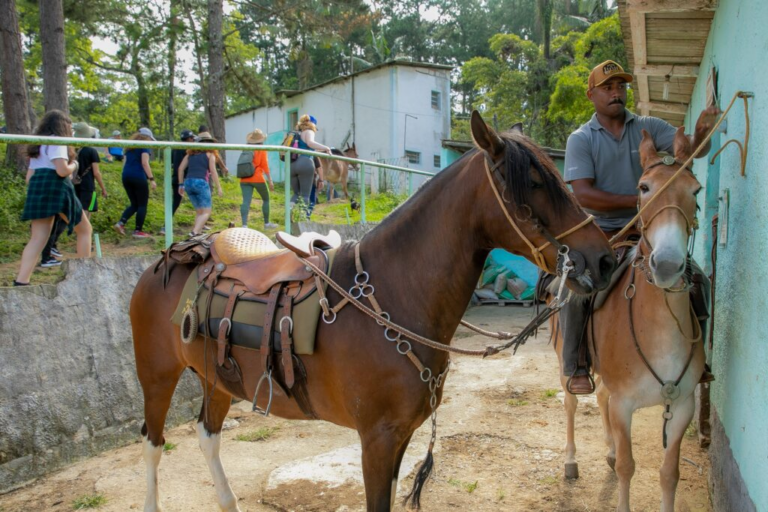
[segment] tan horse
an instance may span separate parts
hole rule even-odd
[[[694,413],[694,390],[704,369],[704,350],[699,326],[692,313],[685,273],[688,242],[693,232],[696,212],[696,195],[702,187],[692,173],[685,171],[653,201],[640,220],[642,237],[636,249],[627,257],[635,259],[619,279],[602,307],[596,311],[587,329],[594,368],[597,375],[597,399],[603,422],[605,440],[609,449],[607,460],[618,476],[619,486],[618,511],[629,512],[630,482],[635,470],[631,442],[631,423],[634,410],[661,405],[665,407],[663,425],[658,434],[664,437],[665,452],[660,474],[662,493],[661,511],[673,512],[676,487],[679,479],[679,460],[681,441]],[[644,205],[668,180],[693,151],[682,127],[677,132],[674,144],[675,162],[662,161],[649,134],[645,131],[640,147],[640,157],[644,172],[638,185],[640,206]],[[574,425],[577,397],[565,391],[565,407],[567,418],[567,432],[565,472],[568,478],[578,478],[578,466],[575,458]],[[558,333],[555,344],[560,362],[561,382],[564,391],[567,378],[562,376],[562,337]]]
[[[341,183],[345,199],[349,199],[347,187],[349,168],[355,166],[345,161],[334,160],[325,158],[320,158],[325,180],[330,183],[331,188],[337,184]],[[342,152],[334,149],[334,154],[351,158],[358,158],[359,156],[356,150],[355,144],[353,144]]]

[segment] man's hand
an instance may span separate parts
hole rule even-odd
[[[101,194],[104,199],[106,199],[108,196],[107,190],[106,189],[102,189]]]
[[[717,119],[717,117],[722,112],[715,106],[710,106],[702,111],[696,123],[695,127],[694,140],[700,144],[709,133],[709,132],[714,125]]]

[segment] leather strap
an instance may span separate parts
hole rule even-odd
[[[219,366],[223,366],[228,354],[229,343],[228,340],[232,325],[232,317],[237,300],[244,291],[244,287],[233,284],[222,319],[220,321],[218,329],[217,343],[218,347],[217,360]]]
[[[272,344],[272,334],[275,316],[279,297],[285,284],[281,282],[273,286],[268,299],[262,337],[261,348],[260,346],[262,367],[265,372],[270,371],[272,364],[270,359]]]
[[[281,335],[281,341],[282,359],[284,370],[284,379],[286,387],[290,389],[293,387],[295,380],[292,356],[292,338],[293,322],[292,315],[293,301],[292,297],[285,295],[283,303],[283,313],[280,319],[279,327]]]

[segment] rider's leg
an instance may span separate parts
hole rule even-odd
[[[568,385],[569,391],[573,394],[584,394],[594,392],[594,386],[589,376],[589,368],[585,366],[579,366],[579,358],[580,346],[585,333],[589,308],[589,297],[573,295],[560,312],[560,317],[563,341],[563,376],[570,377]]]

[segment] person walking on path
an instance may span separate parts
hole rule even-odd
[[[262,210],[265,228],[270,229],[276,229],[278,225],[270,222],[270,191],[274,192],[274,186],[269,169],[266,152],[255,150],[252,154],[251,164],[253,168],[253,175],[249,177],[244,177],[240,179],[240,186],[242,194],[242,203],[240,208],[242,224],[246,228],[254,189],[257,191],[262,200]],[[262,145],[266,137],[262,130],[257,129],[247,135],[246,140],[247,144]]]
[[[90,213],[98,211],[98,204],[95,184],[98,183],[103,198],[107,198],[108,194],[100,172],[100,158],[97,150],[92,147],[81,147],[77,153],[77,158],[79,166],[79,170],[73,174],[73,181],[77,195],[80,201],[86,216],[90,219]],[[73,126],[74,136],[77,138],[94,138],[96,135],[96,130],[85,122],[77,123]]]
[[[172,187],[173,191],[172,208],[172,216],[174,216],[181,203],[182,197],[179,191],[182,182],[179,177],[178,171],[181,163],[187,154],[187,150],[183,149],[173,149],[171,157],[172,169]],[[180,135],[181,142],[191,143],[195,141],[196,135],[190,130],[183,130]],[[165,234],[165,226],[163,226],[160,231],[161,236]]]
[[[149,197],[149,187],[155,190],[157,186],[149,163],[150,155],[150,150],[146,148],[127,148],[125,155],[125,161],[122,174],[122,182],[130,203],[122,214],[120,219],[114,227],[121,235],[126,235],[125,225],[132,216],[136,214],[136,222],[133,237],[138,238],[147,238],[151,236],[143,231],[146,216]],[[138,132],[131,136],[130,140],[156,141],[149,128],[141,128]]]
[[[14,286],[23,286],[28,285],[37,260],[50,236],[55,217],[59,217],[67,223],[68,231],[77,233],[77,257],[90,257],[92,228],[88,218],[82,214],[82,207],[76,196],[70,175],[78,170],[78,165],[74,151],[66,146],[38,145],[30,145],[27,150],[30,160],[26,180],[28,185],[22,220],[31,220],[31,236],[22,254],[19,271],[14,282]],[[72,122],[66,114],[58,110],[52,110],[44,115],[35,131],[35,135],[44,136],[72,137]]]
[[[305,208],[309,208],[310,202],[310,195],[314,181],[315,171],[315,163],[313,157],[306,155],[300,155],[291,163],[290,180],[290,184],[293,195],[291,199],[292,204],[297,203],[299,196],[303,200]],[[300,119],[295,129],[300,133],[299,144],[298,142],[299,149],[314,150],[331,154],[331,150],[329,147],[319,143],[314,140],[315,134],[317,130],[317,120],[312,116],[305,114]]]
[[[184,183],[179,187],[179,192],[182,196],[186,193],[196,211],[195,223],[190,236],[195,236],[202,233],[205,223],[209,219],[212,209],[211,187],[208,180],[218,189],[218,195],[222,197],[223,193],[216,169],[216,161],[213,149],[187,150],[187,155],[180,164],[178,172],[178,180]],[[199,133],[198,142],[206,142],[215,143],[216,141],[208,132]]]
[[[105,150],[105,158],[107,162],[118,161],[123,161],[124,155],[122,147],[106,147]],[[122,138],[121,132],[118,130],[114,130],[110,139],[116,140],[121,140]]]

